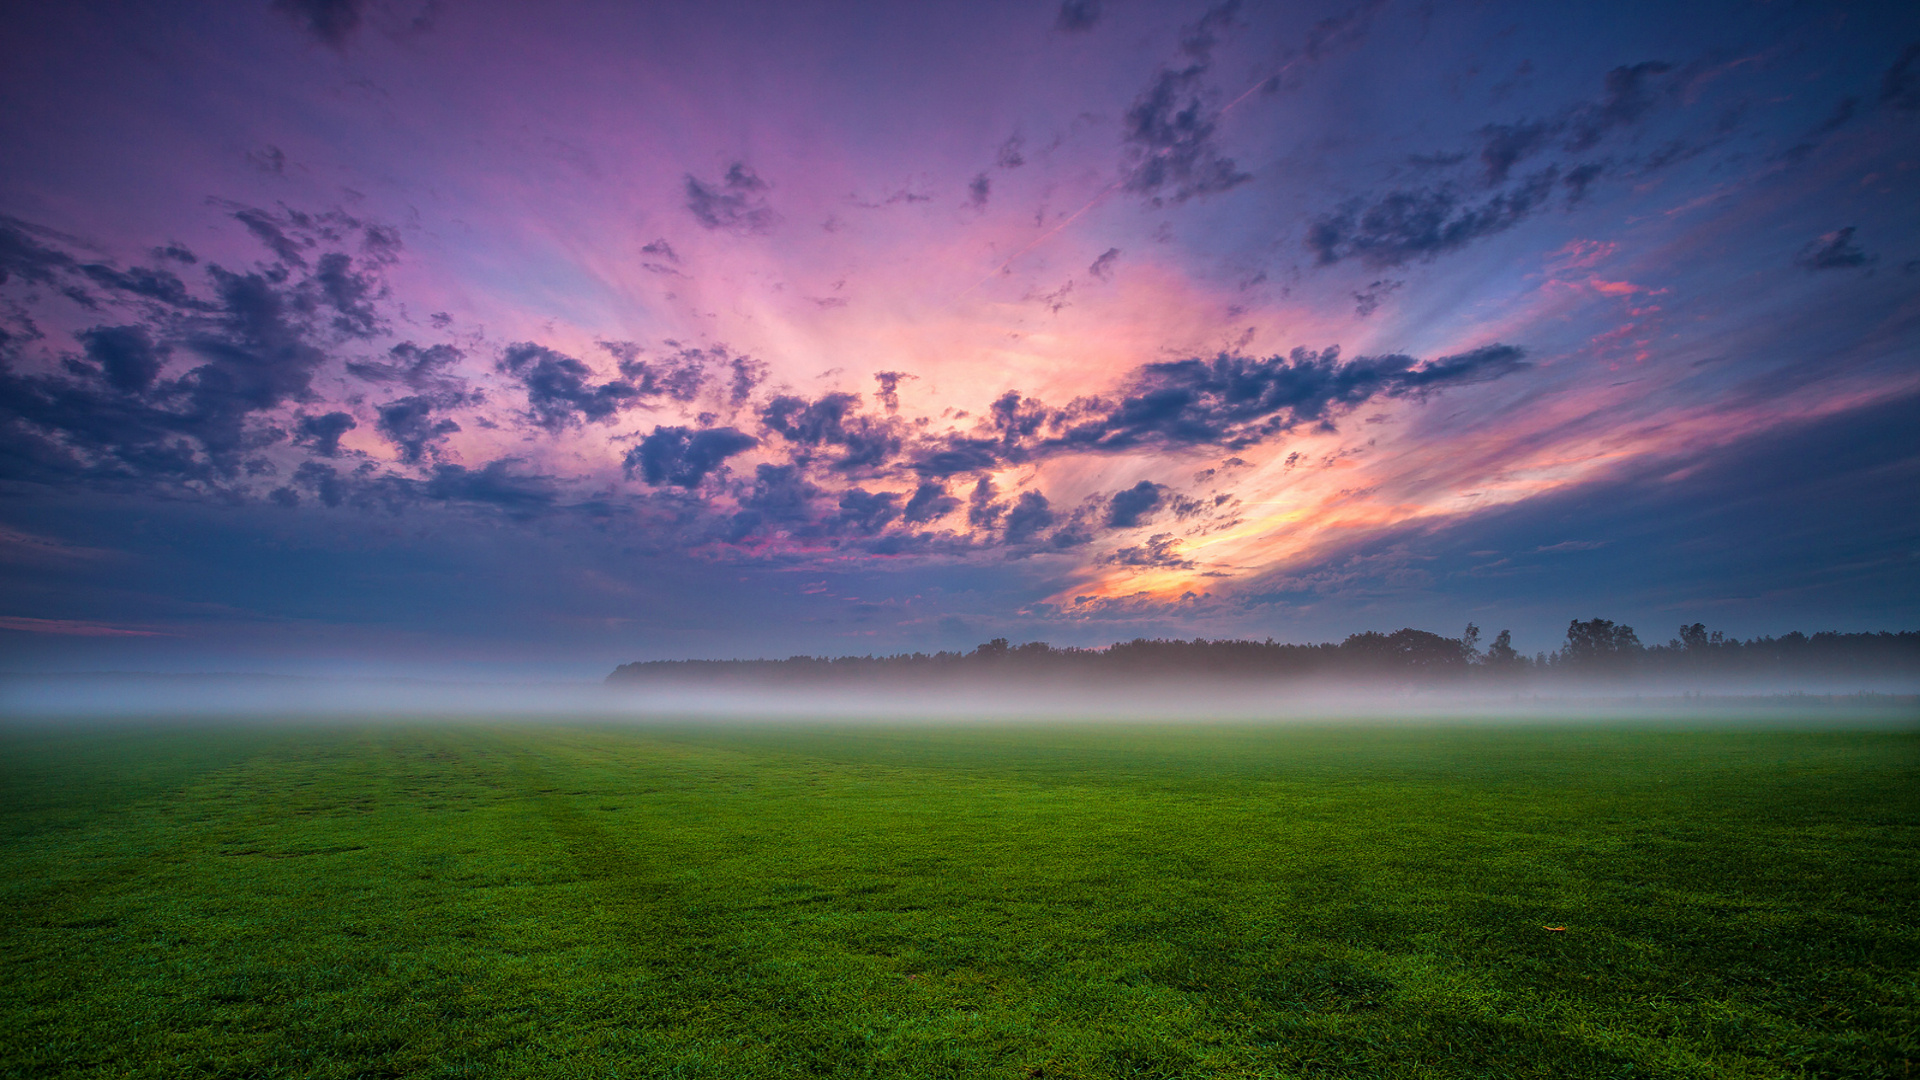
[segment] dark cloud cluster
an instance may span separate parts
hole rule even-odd
[[[1878,99],[1883,106],[1905,112],[1920,112],[1920,42],[1914,42],[1907,45],[1882,77]]]
[[[1418,396],[1446,387],[1496,379],[1527,367],[1521,349],[1497,344],[1463,354],[1424,361],[1398,354],[1342,360],[1337,346],[1318,351],[1299,348],[1284,356],[1252,358],[1224,353],[1210,360],[1195,359],[1147,364],[1137,372],[1118,401],[1086,401],[1062,413],[1048,444],[1059,448],[1121,450],[1149,443],[1174,446],[1218,445],[1237,450],[1305,424],[1327,425],[1334,415],[1376,397]]]
[[[303,30],[328,47],[343,51],[360,28],[363,16],[364,0],[274,0],[274,8],[295,21]]]
[[[588,421],[603,421],[611,418],[623,408],[640,398],[641,391],[629,381],[613,380],[595,385],[593,371],[582,361],[528,341],[507,346],[496,368],[516,378],[525,389],[532,421],[552,432]]]
[[[849,471],[878,467],[889,463],[900,451],[904,442],[896,424],[882,418],[860,414],[860,396],[835,392],[812,401],[787,394],[773,398],[759,414],[767,429],[785,438],[799,456],[808,457],[816,450],[835,446],[843,452],[831,462],[835,469]]]
[[[1253,178],[1220,150],[1216,138],[1222,111],[1218,93],[1206,80],[1213,63],[1212,52],[1223,33],[1234,25],[1239,0],[1228,0],[1209,8],[1198,22],[1183,30],[1181,49],[1185,64],[1160,70],[1122,116],[1122,139],[1127,155],[1123,185],[1127,191],[1146,196],[1156,204],[1168,198],[1176,202],[1229,190]]]
[[[1676,69],[1664,61],[1646,61],[1610,69],[1596,98],[1571,104],[1554,115],[1481,126],[1471,149],[1425,156],[1418,163],[1430,168],[1449,169],[1474,161],[1478,175],[1354,197],[1313,218],[1303,242],[1318,265],[1327,266],[1352,258],[1377,269],[1395,267],[1444,255],[1509,229],[1551,205],[1559,192],[1569,205],[1582,201],[1597,182],[1626,166],[1582,159],[1616,134],[1644,124],[1674,85]],[[1677,141],[1641,163],[1637,172],[1644,174],[1690,156],[1692,148]],[[1556,154],[1565,156],[1521,174],[1522,165]],[[1360,307],[1372,311],[1363,295]]]
[[[1336,348],[1260,358],[1232,354],[1142,365],[1109,393],[1056,406],[1008,389],[964,428],[933,429],[930,418],[901,415],[902,371],[875,371],[877,394],[764,392],[768,365],[718,345],[601,341],[595,363],[530,340],[501,346],[492,363],[493,397],[474,384],[466,348],[411,340],[375,347],[396,322],[382,271],[395,257],[391,232],[344,217],[235,207],[233,214],[269,257],[245,273],[201,262],[185,248],[154,252],[152,263],[127,267],[78,258],[52,234],[12,224],[0,233],[0,270],[15,287],[63,296],[89,320],[64,353],[18,317],[6,324],[0,383],[0,463],[11,481],[73,478],[270,501],[398,512],[420,505],[460,506],[522,518],[546,514],[634,512],[677,542],[730,544],[745,552],[846,547],[895,554],[1004,548],[1017,558],[1089,544],[1098,533],[1219,511],[1150,480],[1065,507],[1026,480],[1007,487],[1005,468],[1061,455],[1250,445],[1303,424],[1327,425],[1370,398],[1409,397],[1502,376],[1526,366],[1519,350],[1504,345],[1422,362],[1402,355],[1345,359]],[[466,465],[447,447],[463,424],[493,427],[517,408],[528,443],[615,421],[642,407],[672,415],[638,433],[617,464],[635,487],[567,498],[589,478],[544,476],[516,458]],[[394,448],[384,461],[352,436],[366,427]],[[1146,541],[1136,559],[1175,560],[1172,548]],[[199,267],[197,283],[180,278],[180,267]],[[1111,266],[1119,253],[1109,249],[1094,266]]]
[[[1142,568],[1177,569],[1193,569],[1196,565],[1193,561],[1181,557],[1178,552],[1181,541],[1171,533],[1160,533],[1152,536],[1142,544],[1119,548],[1101,559],[1102,564]]]
[[[687,489],[695,488],[730,457],[759,445],[758,439],[730,427],[696,430],[681,426],[658,426],[627,454],[623,464],[629,478],[637,474],[649,484],[656,486],[671,485]]]
[[[1059,8],[1055,22],[1055,29],[1065,33],[1083,33],[1091,30],[1101,20],[1101,0],[1063,0]]]
[[[1478,239],[1506,231],[1549,201],[1557,174],[1547,169],[1512,189],[1471,202],[1453,185],[1390,192],[1371,201],[1356,199],[1317,219],[1309,229],[1305,243],[1320,266],[1330,265],[1348,258],[1357,258],[1371,267],[1390,268],[1457,250]]]
[[[1853,269],[1867,265],[1873,258],[1854,243],[1855,227],[1849,226],[1821,236],[1805,245],[1795,257],[1796,264],[1809,271]]]
[[[749,234],[769,232],[779,220],[765,198],[771,186],[743,162],[734,162],[718,181],[707,182],[689,174],[685,178],[686,207],[703,228]]]
[[[198,292],[164,266],[118,268],[102,262],[83,262],[53,244],[57,236],[11,221],[0,223],[0,279],[51,287],[87,315],[115,311],[136,321],[101,323],[73,334],[82,351],[64,356],[56,370],[23,369],[25,347],[45,336],[17,312],[0,339],[0,419],[11,476],[216,484],[272,467],[251,454],[288,436],[266,416],[286,404],[311,400],[313,375],[327,357],[326,342],[355,339],[377,320],[368,306],[384,288],[345,251],[327,251],[312,274],[302,253],[364,236],[367,226],[344,216],[250,211],[241,220],[271,249],[293,255],[247,273],[208,264]],[[191,266],[199,260],[177,245],[158,256]]]

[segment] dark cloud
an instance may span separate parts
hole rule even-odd
[[[399,449],[401,461],[408,464],[418,463],[438,441],[461,429],[458,423],[450,419],[433,419],[438,402],[432,397],[417,395],[394,400],[376,408],[377,429]]]
[[[1322,267],[1353,257],[1380,269],[1436,257],[1510,228],[1546,206],[1557,181],[1568,190],[1568,205],[1578,204],[1609,170],[1600,162],[1550,163],[1515,181],[1514,174],[1521,164],[1554,151],[1582,155],[1618,131],[1643,123],[1661,99],[1662,82],[1674,69],[1664,61],[1646,61],[1609,70],[1599,97],[1574,104],[1548,117],[1484,125],[1475,132],[1475,150],[1417,157],[1417,165],[1448,170],[1473,156],[1480,166],[1480,177],[1471,185],[1499,190],[1477,199],[1462,191],[1462,183],[1444,182],[1356,198],[1312,220],[1304,243]],[[1701,146],[1677,138],[1640,163],[1639,174],[1644,175],[1699,153]]]
[[[762,361],[746,356],[735,356],[728,361],[729,379],[729,403],[736,407],[745,403],[759,385],[765,382],[770,373],[769,365]]]
[[[364,0],[274,0],[274,8],[291,18],[304,30],[321,43],[336,50],[343,51],[357,32],[363,20]]]
[[[1206,65],[1198,62],[1180,70],[1162,70],[1122,117],[1123,141],[1130,151],[1124,189],[1160,200],[1164,192],[1177,203],[1195,197],[1227,191],[1253,178],[1214,145],[1220,111],[1204,81]]]
[[[284,174],[286,163],[286,155],[278,146],[268,145],[257,151],[247,151],[246,159],[262,171],[274,175]]]
[[[1161,503],[1164,487],[1149,481],[1141,481],[1132,488],[1117,492],[1109,501],[1106,523],[1109,528],[1133,528],[1143,523]]]
[[[525,389],[533,422],[551,432],[586,421],[605,421],[642,396],[639,389],[629,382],[611,381],[596,386],[589,383],[594,374],[582,361],[539,345],[523,342],[509,345],[496,367],[499,371],[515,376]]]
[[[1884,74],[1881,81],[1879,100],[1883,106],[1906,112],[1920,111],[1920,41],[1908,45]]]
[[[1111,451],[1150,442],[1178,445],[1219,445],[1237,449],[1306,423],[1327,423],[1334,414],[1377,396],[1421,396],[1447,386],[1492,380],[1526,367],[1520,348],[1496,344],[1466,353],[1423,362],[1398,354],[1341,360],[1337,346],[1319,352],[1303,349],[1262,359],[1222,354],[1211,360],[1192,359],[1146,365],[1137,372],[1118,403],[1088,402],[1059,416],[1060,433],[1048,441],[1055,447]]]
[[[901,515],[897,494],[889,492],[869,492],[856,487],[843,492],[839,501],[840,513],[834,522],[839,528],[868,536],[876,534]]]
[[[1492,187],[1506,182],[1515,165],[1544,148],[1560,130],[1560,125],[1539,121],[1528,121],[1514,124],[1487,125],[1479,131],[1483,143],[1478,157],[1486,170],[1486,182]]]
[[[946,516],[960,505],[960,500],[948,494],[944,486],[936,481],[928,480],[920,483],[906,504],[903,516],[907,524],[926,524]]]
[[[686,206],[697,222],[707,229],[756,234],[768,232],[778,222],[778,216],[769,206],[764,195],[771,187],[743,162],[734,162],[720,180],[709,183],[690,175],[685,176]]]
[[[1101,15],[1101,0],[1063,0],[1058,11],[1055,23],[1056,30],[1067,33],[1083,33],[1089,31],[1099,22]]]
[[[168,350],[162,346],[156,346],[145,327],[137,325],[98,327],[82,332],[79,336],[89,359],[99,365],[109,386],[123,393],[137,394],[147,390],[154,382],[165,363]]]
[[[1020,494],[1014,505],[1006,514],[1005,539],[1010,544],[1022,544],[1032,541],[1042,531],[1054,523],[1055,516],[1046,497],[1039,492],[1027,491]]]
[[[991,529],[997,526],[1006,506],[996,500],[997,489],[990,476],[979,477],[968,499],[968,524],[977,529]]]
[[[76,260],[65,252],[34,239],[36,234],[47,234],[45,230],[14,218],[0,216],[0,286],[15,278],[32,284],[55,285],[60,273],[74,269],[77,265]]]
[[[1536,174],[1518,187],[1475,202],[1466,201],[1452,185],[1390,192],[1368,203],[1357,199],[1314,221],[1304,242],[1320,266],[1330,265],[1347,258],[1357,258],[1368,265],[1381,268],[1395,267],[1456,250],[1478,239],[1509,229],[1546,204],[1557,176],[1552,169]]]
[[[987,173],[981,172],[974,177],[968,184],[968,205],[977,210],[984,210],[987,206],[991,190],[991,179]]]
[[[324,250],[374,230],[338,212],[316,215],[289,210],[276,214],[243,209],[235,215],[277,259],[257,272],[240,274],[212,264],[205,266],[206,296],[196,295],[173,272],[145,266],[121,271],[102,263],[82,263],[43,241],[63,238],[10,221],[0,222],[0,269],[26,282],[52,286],[90,307],[112,304],[138,312],[141,322],[92,328],[76,335],[85,357],[67,357],[58,373],[5,373],[0,399],[9,453],[27,473],[47,479],[79,477],[114,483],[136,480],[164,486],[212,485],[229,495],[243,493],[246,478],[266,474],[274,466],[254,453],[289,435],[264,415],[287,404],[313,400],[312,378],[328,357],[325,343],[381,324],[372,306],[386,289],[371,269],[358,270],[344,253]],[[335,447],[338,443],[295,428],[294,439],[304,445]],[[304,278],[295,272],[315,248],[321,251],[319,270]],[[178,377],[165,377],[175,357],[195,361]],[[184,249],[160,255],[184,266],[198,262]],[[104,291],[90,294],[79,282]]]
[[[272,214],[256,208],[244,208],[232,214],[266,247],[280,260],[292,266],[302,267],[306,265],[302,252],[303,248],[312,246],[313,241],[291,238]]]
[[[641,360],[642,349],[635,343],[600,341],[599,345],[616,358],[619,370],[640,397],[665,396],[680,403],[690,403],[698,397],[710,378],[710,368],[728,368],[733,378],[734,404],[739,404],[751,393],[756,373],[763,378],[765,365],[753,366],[756,362],[743,357],[729,358],[724,347],[705,349],[687,347],[668,342],[674,351],[652,360]],[[744,391],[740,389],[742,378],[747,380]]]
[[[752,488],[740,499],[741,511],[730,520],[729,539],[736,542],[750,535],[765,525],[803,526],[812,520],[815,500],[822,494],[821,490],[807,480],[802,469],[795,465],[759,464],[756,468]]]
[[[898,371],[882,371],[874,373],[874,377],[879,387],[878,396],[887,412],[891,414],[897,413],[899,408],[898,389],[901,381],[918,378],[912,374]]]
[[[945,477],[988,469],[998,464],[1005,449],[1001,441],[961,437],[956,437],[943,440],[919,452],[910,465],[915,472],[928,477]]]
[[[1659,77],[1672,71],[1672,65],[1662,61],[1646,61],[1636,64],[1619,66],[1609,71],[1604,79],[1603,95],[1597,100],[1577,107],[1568,119],[1569,134],[1568,149],[1577,153],[1589,150],[1615,129],[1637,123],[1653,108],[1656,100],[1653,90]]]
[[[839,446],[846,452],[834,465],[844,470],[883,465],[901,450],[902,440],[891,424],[881,419],[859,414],[859,395],[830,392],[814,402],[788,394],[776,397],[761,411],[761,419],[765,426],[798,447]]]
[[[1008,137],[996,151],[996,165],[1004,169],[1018,168],[1026,163],[1022,152],[1024,141],[1020,135],[1016,134]]]
[[[365,361],[348,361],[345,366],[349,373],[371,383],[400,383],[429,395],[445,408],[480,399],[478,394],[468,394],[464,381],[449,373],[465,356],[462,350],[448,344],[437,344],[423,347],[408,340],[389,348],[387,362]]]
[[[1369,0],[1353,9],[1320,20],[1311,31],[1303,49],[1305,56],[1314,61],[1322,60],[1339,51],[1359,43],[1366,36],[1372,16],[1384,5],[1385,0]]]
[[[1161,68],[1122,117],[1122,140],[1127,156],[1124,189],[1148,197],[1156,206],[1167,197],[1178,203],[1190,198],[1227,191],[1253,178],[1219,150],[1215,142],[1221,111],[1217,92],[1205,82],[1212,63],[1212,52],[1224,31],[1233,26],[1239,0],[1230,0],[1209,8],[1198,22],[1182,30],[1181,51],[1189,61],[1180,68]]]
[[[358,426],[354,418],[345,412],[335,411],[319,415],[301,417],[297,424],[295,439],[297,443],[309,446],[316,455],[329,458],[337,457],[340,449],[339,441],[346,432]]]
[[[1179,556],[1177,550],[1182,541],[1171,533],[1154,534],[1144,544],[1121,548],[1103,557],[1100,561],[1107,565],[1177,569],[1192,569],[1197,564]]]
[[[552,479],[543,476],[513,473],[512,467],[520,462],[514,459],[501,459],[489,463],[478,470],[471,470],[459,465],[437,465],[422,490],[425,497],[435,500],[478,504],[499,509],[514,517],[530,517],[550,508],[557,501]]]
[[[1584,163],[1570,169],[1561,180],[1562,185],[1568,190],[1568,206],[1575,205],[1584,200],[1590,187],[1605,174],[1606,167],[1599,163]]]
[[[338,331],[351,337],[368,338],[385,329],[374,308],[372,301],[384,297],[385,286],[373,275],[353,271],[350,255],[335,252],[320,257],[314,279],[327,303],[336,313],[331,325]]]
[[[1795,263],[1810,272],[1823,270],[1848,269],[1864,266],[1872,260],[1871,256],[1854,244],[1855,227],[1849,226],[1823,235],[1802,248],[1795,258]]]
[[[1093,261],[1088,268],[1089,274],[1097,279],[1107,280],[1110,276],[1120,254],[1121,250],[1115,247],[1110,247]]]
[[[1404,281],[1383,279],[1370,282],[1365,289],[1353,294],[1356,302],[1356,315],[1362,318],[1368,317],[1377,310],[1384,298],[1404,285]]]
[[[647,483],[655,486],[672,485],[687,489],[697,488],[704,478],[722,465],[727,458],[758,445],[759,440],[731,427],[695,430],[680,426],[656,426],[654,430],[626,455],[624,466],[629,478],[638,472]]]

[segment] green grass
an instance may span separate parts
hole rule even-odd
[[[0,729],[0,1076],[1077,1077],[1758,1077],[1920,1075],[1920,738],[1911,731],[1805,733],[1655,730],[1207,727],[675,728],[418,724]]]

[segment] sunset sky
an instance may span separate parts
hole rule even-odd
[[[1920,7],[1910,4],[1141,3],[486,3],[467,0],[28,4],[0,39],[0,668],[494,673],[593,677],[623,660],[964,649],[993,636],[1089,646],[1142,635],[1337,640],[1359,629],[1512,629],[1523,650],[1555,648],[1570,617],[1625,620],[1652,642],[1695,620],[1736,634],[1920,628]]]

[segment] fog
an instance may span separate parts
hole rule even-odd
[[[1547,684],[1415,686],[1356,680],[1169,679],[1102,685],[1054,679],[1002,685],[789,684],[662,681],[640,685],[587,682],[462,682],[419,679],[220,674],[81,673],[0,676],[0,714],[13,721],[56,723],[206,718],[333,718],[338,720],[568,718],[638,722],[844,722],[865,723],[1058,721],[1455,723],[1684,722],[1691,724],[1783,726],[1920,726],[1920,680],[1898,677],[1844,680],[1730,680],[1682,685],[1645,680]]]

